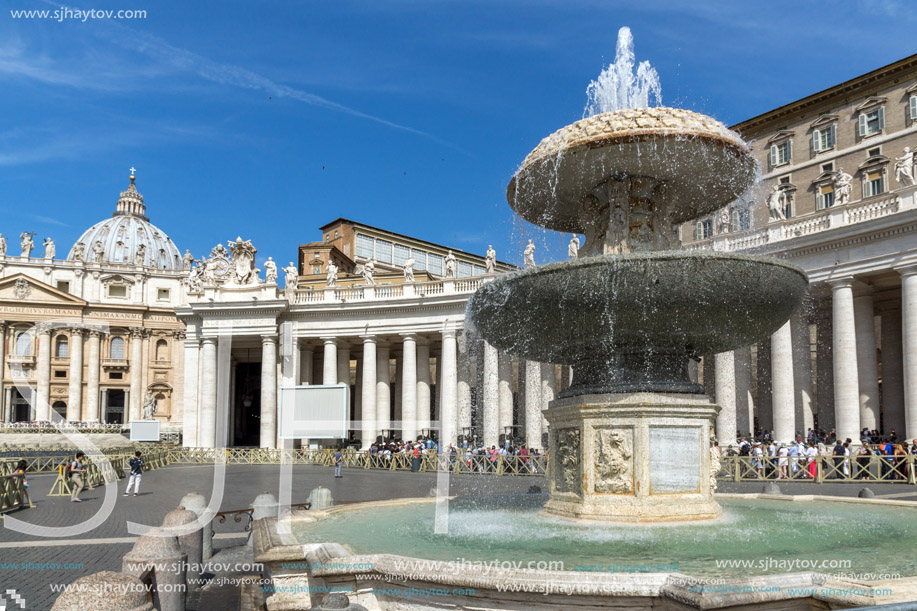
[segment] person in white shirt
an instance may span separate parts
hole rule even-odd
[[[788,461],[788,450],[785,444],[781,444],[778,453],[778,475],[777,479],[787,479],[788,477],[787,469]]]
[[[816,458],[818,455],[817,447],[811,443],[805,451],[805,454],[807,458],[807,466],[808,478],[815,479],[817,473]]]
[[[798,445],[794,443],[791,443],[788,449],[788,456],[791,457],[790,464],[792,477],[796,478],[796,474],[799,469],[797,458],[799,456]]]

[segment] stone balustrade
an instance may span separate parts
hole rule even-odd
[[[884,217],[908,210],[917,209],[917,186],[911,186],[877,196],[855,201],[842,206],[836,206],[810,214],[778,221],[769,222],[766,226],[739,232],[721,233],[710,238],[684,245],[686,250],[712,250],[722,252],[730,252],[757,249],[769,245]]]
[[[331,287],[312,289],[305,288],[296,290],[292,296],[291,302],[298,305],[305,305],[335,303],[346,303],[358,301],[376,301],[455,294],[472,294],[485,283],[491,280],[493,276],[478,276],[467,278],[452,278],[436,281],[409,283],[394,285],[383,285],[344,287]]]

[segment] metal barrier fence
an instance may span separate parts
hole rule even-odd
[[[33,507],[29,496],[28,489],[25,485],[24,477],[17,475],[2,475],[0,478],[0,513],[11,511],[17,509],[28,507]]]
[[[759,481],[775,481],[819,483],[891,483],[916,484],[915,470],[917,455],[890,456],[870,454],[845,457],[825,456],[806,457],[736,456],[725,456],[721,458],[721,468],[716,478],[736,482]]]
[[[167,448],[168,462],[179,464],[211,464],[224,456],[227,464],[299,464],[331,467],[334,463],[333,452],[329,450],[291,450],[256,448]],[[418,471],[428,472],[447,471],[459,474],[538,476],[546,474],[547,455],[522,457],[516,456],[498,456],[493,460],[484,455],[474,455],[468,458],[460,454],[452,455],[441,455],[426,453],[419,457]],[[347,451],[343,453],[344,466],[351,468],[374,469],[394,471],[413,471],[413,455],[400,453],[392,454]]]

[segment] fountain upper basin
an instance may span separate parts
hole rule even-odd
[[[754,181],[756,162],[747,146],[738,135],[710,117],[682,109],[655,107],[622,110],[588,117],[565,127],[544,139],[527,157],[508,186],[507,199],[512,208],[525,219],[537,225],[560,231],[585,233],[592,216],[588,211],[584,212],[582,202],[599,185],[612,177],[646,177],[663,186],[653,197],[671,224],[681,223],[721,208],[741,195]]]
[[[807,292],[808,279],[800,268],[773,258],[706,252],[667,251],[625,255],[606,255],[544,265],[501,276],[477,291],[469,302],[469,311],[474,325],[491,344],[504,351],[533,361],[572,364],[609,358],[616,353],[653,353],[691,356],[717,353],[747,346],[769,336],[789,318]]]

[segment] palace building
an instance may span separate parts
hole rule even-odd
[[[715,357],[715,365],[703,369],[717,380],[707,386],[727,408],[736,403],[734,423],[726,408],[718,432],[722,444],[735,442],[735,429],[746,435],[755,425],[775,432],[778,441],[786,441],[815,427],[858,442],[863,428],[910,439],[917,437],[917,192],[914,151],[917,147],[917,59],[914,55],[733,126],[749,143],[761,166],[764,179],[755,195],[680,229],[685,248],[772,255],[802,267],[810,278],[810,296],[804,307],[766,343]]]

